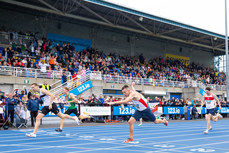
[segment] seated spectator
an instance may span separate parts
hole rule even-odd
[[[16,127],[19,127],[21,123],[21,119],[25,119],[25,113],[26,109],[22,102],[19,102],[16,108],[15,107],[16,121]]]

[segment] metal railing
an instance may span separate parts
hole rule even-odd
[[[34,38],[33,36],[25,35],[21,35],[16,32],[16,33],[9,34],[12,32],[0,32],[0,44],[9,44],[15,42],[17,46],[18,45],[19,45],[23,43],[29,44],[30,41]]]
[[[103,75],[98,71],[94,71],[96,72],[91,72],[87,74],[83,75],[77,75],[80,80],[80,82],[85,82],[85,80],[103,80],[105,84],[106,83],[128,84],[130,84],[135,81],[136,85],[146,85],[162,87],[168,87],[185,88],[196,87],[205,89],[207,85],[208,86],[215,90],[221,91],[225,91],[226,90],[226,86],[225,85],[221,85],[209,84],[206,85],[199,81],[196,81],[192,80],[183,82],[179,81],[163,80],[156,79],[142,78],[127,77],[123,76],[121,76]],[[39,69],[28,68],[16,67],[0,66],[0,75],[13,76],[18,77],[39,78],[60,79],[61,79],[63,73],[60,71],[47,70],[46,72],[41,72],[41,70]],[[68,72],[67,73],[68,81],[71,77],[71,74],[72,73]],[[56,81],[55,86],[59,83],[62,81]]]
[[[222,91],[226,90],[226,89],[225,85],[221,85],[209,84],[206,85],[201,82],[202,81],[197,81],[193,80],[187,81],[184,82],[180,81],[163,80],[156,79],[142,78],[129,77],[121,76],[103,75],[101,75],[101,80],[105,81],[104,82],[104,83],[108,83],[125,84],[130,84],[133,82],[135,82],[136,85],[147,85],[161,87],[168,87],[185,88],[189,88],[194,87],[201,88],[205,89],[207,87],[205,86],[210,86],[212,89]]]
[[[63,71],[48,70],[45,72],[43,72],[39,69],[30,68],[16,67],[0,66],[0,75],[5,75],[19,77],[37,78],[42,78],[57,79],[61,79],[63,72]],[[71,76],[71,73],[69,72],[66,73],[67,76]]]
[[[77,87],[87,81],[90,80],[90,73],[88,74],[82,75],[78,75],[77,78],[75,78],[71,79],[64,83],[59,85],[49,91],[52,93],[57,97],[61,96],[63,92],[64,87],[66,87],[70,89],[71,90]]]

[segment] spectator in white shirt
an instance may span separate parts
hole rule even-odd
[[[47,66],[48,68],[49,64],[44,63],[43,59],[39,64],[39,65],[41,72],[46,73],[47,69]]]

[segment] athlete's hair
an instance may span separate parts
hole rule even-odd
[[[122,90],[129,88],[129,86],[128,85],[124,85],[122,88]]]
[[[36,83],[34,83],[31,85],[38,86],[38,84]]]
[[[65,87],[63,88],[68,91],[69,91],[69,88]]]
[[[211,88],[210,87],[206,87],[205,91],[206,90],[211,91]]]

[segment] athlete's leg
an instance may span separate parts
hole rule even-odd
[[[163,119],[156,119],[154,122],[155,124],[162,123],[166,125],[167,127],[168,121],[165,119],[161,120]]]
[[[208,129],[209,130],[211,126],[210,122],[212,115],[210,114],[206,114],[207,128],[205,132],[206,133],[208,133]]]
[[[76,120],[76,117],[73,117],[67,114],[63,114],[60,112],[56,115],[62,119],[68,118],[69,119]]]
[[[144,119],[140,118],[139,120],[140,122],[138,126],[142,126],[142,120]]]
[[[168,125],[168,121],[165,119],[161,120],[163,119],[156,119],[155,115],[152,113],[151,109],[146,109],[145,112],[146,116],[153,122],[156,124],[162,123],[167,126]]]
[[[60,127],[60,128],[55,131],[57,131],[61,132],[63,128],[64,124],[64,118],[61,118]],[[63,114],[67,114],[70,115],[72,113],[70,109],[69,109]]]
[[[63,128],[64,122],[64,118],[62,118],[60,124],[60,128],[58,129],[62,130]]]
[[[40,125],[40,121],[45,115],[43,113],[39,113],[37,117],[36,118],[35,126],[34,129],[33,134],[36,134],[39,126]]]
[[[128,122],[129,126],[130,138],[133,139],[134,125],[135,120],[136,121],[134,117],[131,117]]]
[[[78,118],[81,120],[91,118],[91,116],[84,116],[80,115]]]
[[[217,122],[219,118],[216,114],[215,116],[212,116],[211,119],[212,120],[216,122]]]

